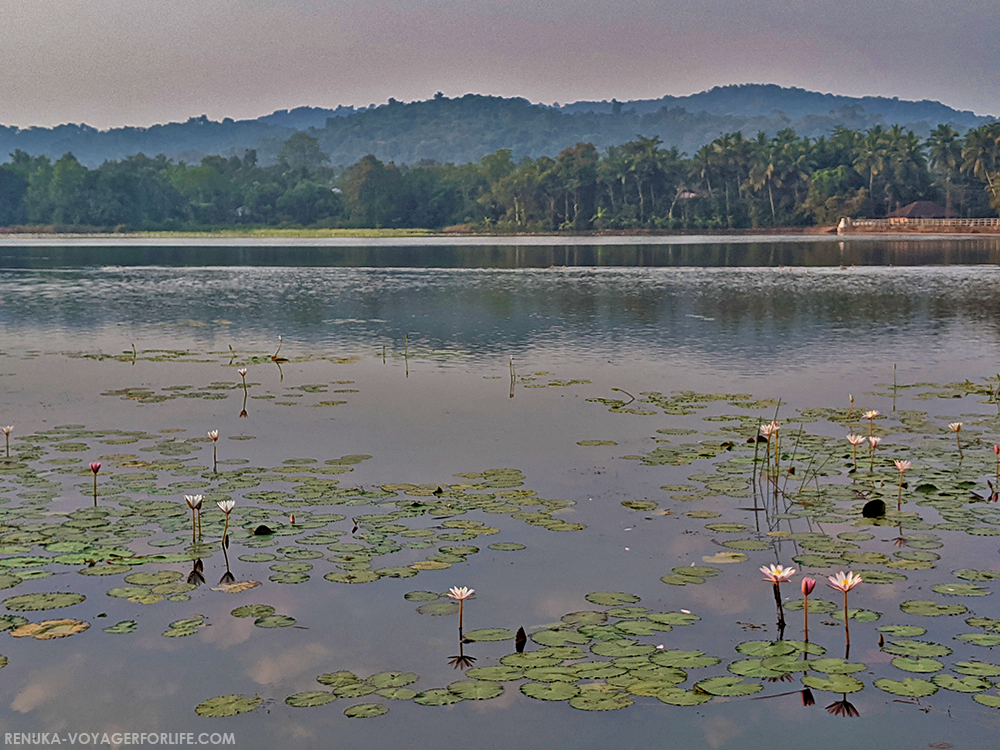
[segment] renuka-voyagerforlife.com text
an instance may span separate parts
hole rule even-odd
[[[185,745],[236,745],[234,733],[204,733],[185,732],[135,733],[131,732],[95,733],[60,733],[56,732],[30,733],[14,733],[6,732],[4,736],[4,745],[104,745],[115,746],[154,745],[168,746]]]

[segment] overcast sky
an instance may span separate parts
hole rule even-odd
[[[0,124],[24,126],[84,122],[100,128],[181,120],[206,113],[211,119],[254,117],[284,108],[424,99],[439,90],[452,97],[471,92],[522,97],[541,102],[682,95],[729,83],[766,82],[836,93],[934,99],[982,114],[1000,114],[1000,0],[966,0],[959,4],[926,0],[661,0],[291,0],[0,0]]]

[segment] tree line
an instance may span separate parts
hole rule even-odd
[[[137,230],[187,230],[231,227],[440,228],[456,225],[499,231],[534,231],[612,229],[715,229],[830,224],[844,217],[879,217],[916,200],[935,200],[964,217],[995,216],[1000,208],[1000,123],[992,123],[961,133],[948,125],[937,126],[925,140],[898,126],[853,130],[841,127],[820,138],[799,137],[792,129],[748,139],[739,132],[723,134],[689,156],[646,136],[600,151],[591,143],[579,143],[552,157],[513,159],[510,149],[501,149],[476,162],[457,165],[426,161],[401,166],[370,155],[343,169],[332,168],[317,139],[301,131],[285,141],[273,166],[260,166],[252,149],[240,157],[209,156],[194,164],[138,154],[88,170],[70,152],[55,161],[16,150],[0,168],[0,226]]]

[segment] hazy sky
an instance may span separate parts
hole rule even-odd
[[[727,83],[770,82],[835,93],[933,99],[981,114],[1000,114],[1000,0],[965,0],[960,4],[921,0],[577,0],[0,0],[0,124],[27,126],[81,121],[102,128],[126,124],[145,125],[197,116],[245,118],[302,105],[330,106],[428,98],[439,90],[452,97],[470,92],[525,97],[533,101],[646,98],[686,94]]]

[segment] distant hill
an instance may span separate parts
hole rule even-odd
[[[741,131],[750,138],[759,130],[771,134],[786,127],[813,138],[825,135],[839,125],[855,129],[898,124],[924,135],[939,123],[950,123],[961,131],[995,119],[957,110],[933,101],[914,102],[882,97],[845,97],[762,83],[720,87],[686,97],[667,96],[652,100],[581,102],[556,106],[533,104],[524,99],[471,95],[451,99],[440,94],[426,101],[403,103],[390,99],[388,104],[366,108],[340,107],[332,109],[305,107],[278,111],[256,119],[211,121],[203,117],[145,128],[125,127],[102,131],[83,125],[22,129],[0,126],[0,155],[17,150],[57,158],[70,150],[88,167],[141,152],[151,156],[161,153],[172,159],[195,162],[207,155],[242,156],[247,149],[256,149],[261,164],[273,163],[282,144],[296,131],[305,131],[317,138],[334,165],[348,165],[370,153],[385,161],[410,164],[427,159],[458,164],[475,161],[504,147],[512,150],[514,157],[552,155],[577,142],[592,142],[599,148],[626,142],[639,135],[658,136],[667,144],[690,154],[725,132]]]

